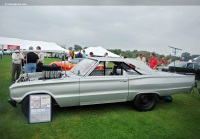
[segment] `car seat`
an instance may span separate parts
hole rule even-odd
[[[119,75],[119,73],[117,73],[117,70],[118,66],[116,65],[114,65],[113,70],[109,75]]]

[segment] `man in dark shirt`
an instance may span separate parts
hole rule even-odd
[[[27,59],[26,57],[27,61],[27,69],[28,73],[32,73],[36,72],[36,65],[38,62],[39,57],[38,56],[36,53],[32,52],[28,52],[27,55]],[[31,46],[30,45],[29,50],[33,50],[33,47]]]

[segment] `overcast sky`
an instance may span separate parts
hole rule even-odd
[[[22,39],[53,42],[60,44],[67,45],[67,47],[72,47],[77,44],[83,47],[97,46],[101,46],[108,49],[139,50],[153,51],[158,53],[167,55],[170,54],[170,49],[168,46],[176,47],[184,50],[181,52],[188,52],[191,54],[200,54],[200,6],[10,6],[0,6],[0,36],[5,37],[10,37]]]

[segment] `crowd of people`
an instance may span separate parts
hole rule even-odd
[[[151,52],[153,53],[150,53],[150,59],[148,60],[147,56],[143,56],[143,55],[141,52],[137,58],[135,58],[135,59],[143,62],[148,65],[149,65],[150,68],[155,69],[156,69],[157,65],[158,67],[159,62],[157,58],[156,57],[155,53]]]
[[[20,51],[16,49],[15,49],[13,53],[12,54],[12,82],[16,82],[14,81],[19,78],[22,68],[23,66],[23,72],[26,73],[42,72],[42,67],[44,63],[44,53],[39,51],[36,53],[32,51],[28,52],[28,53],[26,52],[20,53]],[[67,55],[68,61],[69,61],[75,58],[85,58],[88,56],[85,52],[85,50],[79,51],[76,55],[74,51],[75,50],[70,50],[68,54]],[[63,52],[61,59],[62,59],[63,62],[65,60],[65,56]],[[94,56],[93,52],[90,52],[89,55],[89,57],[94,57]],[[37,45],[36,50],[41,50],[41,47]],[[30,45],[29,50],[34,50],[32,46],[31,47]],[[109,54],[107,53],[104,55],[106,56]],[[0,52],[0,57],[1,55],[1,50]],[[2,58],[1,56],[0,58]]]
[[[79,50],[79,52],[77,54],[73,51],[75,50],[70,50],[67,56],[68,60],[69,61],[70,61],[75,58],[86,58],[88,56],[85,52],[85,50],[81,50],[83,51]],[[91,51],[89,55],[90,56],[91,56],[92,58],[93,54]],[[63,61],[65,60],[63,59],[62,59]]]
[[[166,61],[164,57],[162,58],[160,62],[159,61],[157,58],[155,53],[154,52],[150,53],[150,58],[148,59],[149,58],[141,53],[139,55],[137,58],[134,59],[139,60],[143,62],[148,65],[149,65],[150,68],[156,70],[156,68],[159,64],[159,62],[161,66],[164,66],[170,64],[172,62],[172,58],[170,58],[170,59]]]
[[[14,81],[19,78],[20,73],[22,69],[23,66],[24,68],[24,72],[27,73],[33,73],[37,71],[37,72],[41,72],[42,71],[41,67],[43,66],[44,60],[44,53],[40,52],[36,53],[31,51],[27,53],[26,52],[20,53],[20,51],[16,49],[12,54],[12,82],[16,82]],[[41,50],[41,47],[37,45],[36,50]],[[32,46],[31,47],[30,45],[29,50],[34,50]]]

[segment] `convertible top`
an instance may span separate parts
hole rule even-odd
[[[151,69],[151,68],[141,61],[130,58],[119,58],[103,57],[88,57],[88,59],[91,59],[99,61],[106,61],[119,62],[123,62],[131,64],[135,66],[137,70],[138,69],[142,70],[148,73],[149,74],[153,75],[157,75],[158,73],[154,70]]]

